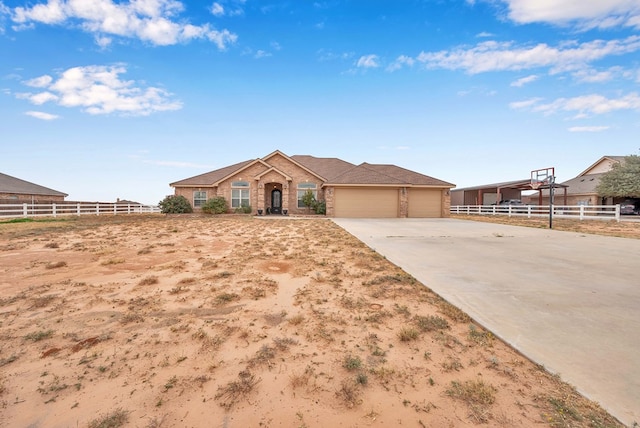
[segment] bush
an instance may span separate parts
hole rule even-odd
[[[173,195],[169,195],[162,200],[158,204],[160,208],[162,213],[168,214],[191,213],[193,212],[192,206],[187,199],[183,196]]]
[[[234,212],[237,214],[242,214],[240,213],[248,214],[252,213],[252,208],[250,205],[246,205],[244,204],[240,207],[235,208]]]
[[[209,199],[202,207],[202,211],[209,214],[222,214],[228,212],[228,205],[226,200],[223,196],[219,196],[214,198]]]
[[[313,207],[316,214],[323,215],[327,214],[326,213],[326,202],[322,200],[320,201],[316,201],[316,202]]]

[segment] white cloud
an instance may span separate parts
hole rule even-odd
[[[25,114],[32,117],[42,120],[49,121],[54,120],[60,118],[60,116],[43,112],[35,111],[27,111]]]
[[[536,104],[542,100],[542,98],[536,97],[538,98],[533,98],[526,100],[521,101],[513,102],[509,104],[509,107],[513,109],[523,109],[528,108]]]
[[[609,28],[615,26],[632,26],[640,28],[640,3],[636,0],[594,0],[590,1],[580,0],[500,0],[507,5],[509,18],[518,23],[547,22],[555,24],[567,24],[574,23],[585,29],[598,27],[603,28]]]
[[[510,86],[515,87],[521,87],[538,79],[538,75],[530,75],[525,77],[524,77],[517,80],[511,83]]]
[[[379,67],[379,60],[378,56],[374,54],[370,54],[370,55],[361,56],[358,60],[356,64],[357,67],[362,68],[375,68]]]
[[[401,55],[392,63],[386,68],[387,71],[392,72],[400,69],[404,67],[404,66],[408,66],[410,67],[414,65],[415,61],[412,57]]]
[[[569,133],[570,132],[601,132],[606,130],[610,128],[609,126],[577,126],[568,128]]]
[[[211,12],[214,16],[218,16],[219,17],[224,15],[225,13],[224,7],[219,3],[215,2],[214,2],[211,8]]]
[[[534,46],[516,46],[511,42],[503,42],[489,41],[480,43],[471,48],[459,47],[449,51],[429,52],[421,52],[416,59],[430,68],[440,68],[454,70],[464,70],[472,74],[493,71],[502,71],[506,70],[515,71],[535,68],[548,67],[554,73],[579,69],[594,61],[613,55],[622,55],[640,50],[640,37],[635,35],[621,40],[596,40],[579,44],[574,42],[567,42],[554,47],[541,43]]]
[[[487,38],[494,37],[494,34],[492,33],[486,32],[482,32],[475,35],[477,36],[475,37],[480,38]]]
[[[519,104],[515,103],[509,104],[514,108],[522,108],[531,107],[532,111],[541,113],[548,115],[564,112],[571,113],[576,113],[574,118],[584,118],[596,115],[606,114],[614,111],[623,110],[640,110],[640,96],[634,92],[618,98],[611,99],[601,95],[593,94],[569,98],[560,98],[550,103],[544,104],[536,104],[537,101],[528,105],[523,102]]]
[[[13,9],[12,20],[17,24],[16,29],[28,28],[34,24],[65,25],[72,28],[77,26],[94,35],[97,43],[103,48],[111,42],[110,36],[134,38],[156,45],[171,45],[190,41],[194,39],[206,39],[214,43],[222,50],[237,40],[237,36],[227,30],[217,30],[206,24],[195,26],[175,17],[184,8],[181,2],[174,0],[133,0],[118,2],[111,0],[48,0],[47,3],[40,3],[30,7],[17,7]]]
[[[257,59],[265,58],[267,57],[271,57],[272,55],[271,53],[263,50],[258,50],[254,56]]]
[[[75,67],[62,72],[56,80],[47,75],[26,81],[26,85],[45,89],[41,92],[16,94],[18,98],[29,100],[32,104],[39,105],[49,102],[53,102],[61,106],[72,108],[80,108],[91,115],[115,113],[131,115],[147,115],[160,111],[177,110],[182,107],[181,102],[172,99],[171,94],[162,89],[154,87],[143,88],[136,85],[136,82],[120,80],[120,75],[126,72],[126,68],[121,65],[108,67],[94,65],[83,67]]]

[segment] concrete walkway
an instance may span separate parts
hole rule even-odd
[[[597,402],[625,424],[631,426],[636,422],[640,423],[640,240],[609,237],[450,219],[333,219],[336,223],[450,302],[466,312],[478,322],[528,357],[576,387],[585,396]]]

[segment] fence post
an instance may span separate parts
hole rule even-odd
[[[76,206],[77,214],[79,217],[81,214],[81,204],[79,203],[77,203],[77,208]]]
[[[23,217],[28,217],[28,205],[27,203],[23,203]]]
[[[531,205],[527,205],[527,218],[531,219]]]
[[[582,220],[584,219],[584,205],[580,205],[579,212],[579,219]]]
[[[113,206],[113,214],[116,215],[117,215],[117,204],[116,202]]]
[[[620,222],[620,204],[616,204],[615,209],[615,218],[617,222]]]
[[[99,217],[100,213],[100,205],[98,202],[96,205],[96,215],[98,215]]]
[[[56,203],[52,203],[52,214],[54,218],[57,216]]]

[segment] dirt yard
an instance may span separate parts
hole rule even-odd
[[[481,425],[495,427],[622,427],[606,412],[475,324],[469,317],[328,220],[237,217],[159,216],[86,217],[61,221],[0,224],[0,427],[389,427],[460,427]]]

